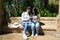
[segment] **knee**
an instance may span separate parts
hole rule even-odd
[[[31,23],[31,26],[34,27],[34,23]]]
[[[36,27],[39,27],[40,26],[39,23],[36,23]]]

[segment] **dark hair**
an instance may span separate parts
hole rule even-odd
[[[29,6],[27,6],[25,11],[31,9],[31,7]]]
[[[34,7],[31,9],[34,10],[36,16],[38,13],[38,12],[36,8]]]

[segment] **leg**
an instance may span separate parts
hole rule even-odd
[[[34,36],[34,32],[35,28],[34,27],[34,23],[31,23],[32,35],[33,36]]]
[[[29,23],[25,23],[24,26],[24,33],[26,33],[26,32],[31,26],[31,24]]]
[[[28,25],[27,27],[27,23],[24,23],[24,31],[22,32],[26,33],[27,29]]]
[[[23,38],[26,39],[27,39],[26,33],[27,29],[27,23],[23,23],[24,29],[23,34]]]
[[[36,29],[36,35],[38,35],[39,29],[39,22],[37,22],[35,27]]]

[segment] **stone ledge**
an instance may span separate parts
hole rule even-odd
[[[58,16],[57,23],[57,31],[59,31],[60,33],[60,18]]]
[[[56,21],[58,19],[55,17],[40,17],[40,20],[49,21]],[[14,20],[18,20],[16,19],[21,20],[21,17],[12,17],[9,19]]]
[[[55,17],[40,17],[40,21],[42,24],[41,23],[41,28],[44,29],[55,30],[57,29],[57,18]],[[11,17],[10,20],[11,18],[11,23],[17,22],[21,22],[21,17]]]

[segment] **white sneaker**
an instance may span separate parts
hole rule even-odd
[[[38,36],[38,34],[34,35],[37,36]]]
[[[24,40],[27,40],[29,38],[25,35],[27,34],[23,34],[23,36]]]
[[[34,36],[34,34],[30,35],[33,36]]]

